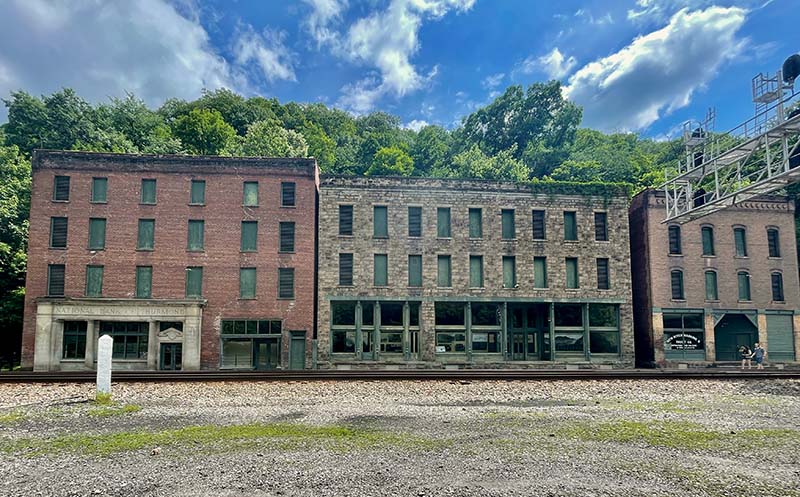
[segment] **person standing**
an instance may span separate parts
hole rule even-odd
[[[765,356],[765,350],[759,343],[755,343],[753,351],[753,359],[757,365],[757,369],[764,370],[763,363]]]
[[[749,347],[743,345],[738,348],[740,354],[741,360],[741,369],[744,370],[746,364],[748,369],[751,369],[752,352]]]

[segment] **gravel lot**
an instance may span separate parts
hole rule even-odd
[[[731,495],[800,496],[800,380],[718,381],[650,381],[478,382],[357,382],[114,384],[113,404],[94,403],[92,385],[70,384],[0,386],[0,495],[293,496],[519,496],[523,495],[570,496],[726,496]]]

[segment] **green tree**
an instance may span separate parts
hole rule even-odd
[[[282,128],[277,120],[270,121],[260,121],[250,125],[245,136],[232,141],[223,153],[236,156],[287,157],[308,157],[308,147],[303,136],[296,132]]]
[[[204,90],[201,97],[190,104],[192,108],[216,110],[220,113],[223,119],[233,127],[238,135],[243,136],[247,131],[247,127],[252,123],[276,118],[273,107],[279,105],[276,100],[271,101],[258,97],[247,99],[226,88],[222,88],[212,91]]]
[[[365,174],[368,176],[410,176],[414,169],[413,159],[403,150],[397,147],[385,147],[378,150],[375,154],[371,164]]]
[[[528,181],[528,170],[524,163],[515,157],[516,150],[514,146],[493,156],[488,156],[476,145],[472,145],[470,148],[454,156],[452,160],[444,164],[444,166],[433,170],[432,175],[436,177],[467,178],[519,181]]]
[[[236,135],[234,128],[223,119],[219,111],[206,109],[193,109],[189,113],[177,118],[174,127],[174,133],[187,148],[190,152],[202,155],[217,155],[231,143]]]
[[[434,170],[442,169],[451,156],[451,151],[453,144],[452,138],[447,130],[439,126],[431,125],[422,128],[417,135],[411,148],[411,156],[413,159],[415,168],[414,175],[427,176]]]
[[[156,129],[164,124],[164,118],[156,112],[149,109],[143,101],[132,94],[128,93],[124,99],[112,98],[110,104],[98,107],[98,112],[106,116],[111,128],[126,137],[139,150],[143,150],[149,146]]]
[[[308,154],[316,159],[321,170],[326,173],[333,170],[336,160],[336,151],[337,149],[336,142],[326,134],[324,130],[318,124],[312,123],[306,123],[303,128],[301,133],[308,144]]]

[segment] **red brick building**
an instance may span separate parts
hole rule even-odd
[[[93,369],[96,358],[94,344],[101,333],[113,336],[115,369],[303,368],[309,366],[315,322],[315,252],[318,169],[314,159],[281,159],[130,155],[38,150],[32,158],[33,173],[22,365],[39,370]]]

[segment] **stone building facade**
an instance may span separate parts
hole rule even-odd
[[[93,369],[96,361],[95,342],[102,333],[114,337],[114,369],[302,368],[310,366],[315,310],[315,232],[318,170],[314,159],[276,159],[131,155],[37,150],[32,159],[33,176],[23,343],[23,366],[41,370]]]
[[[745,202],[682,225],[661,223],[666,216],[665,195],[663,191],[645,190],[633,198],[630,209],[631,254],[637,361],[641,365],[706,364],[739,360],[738,347],[759,342],[766,348],[768,361],[775,363],[795,362],[800,355],[800,286],[798,274],[793,202],[785,197],[771,196]]]
[[[629,256],[628,199],[625,191],[537,186],[492,181],[404,178],[328,177],[321,178],[319,202],[318,287],[318,357],[320,367],[350,368],[367,367],[405,368],[410,367],[599,367],[632,366],[634,359]]]

